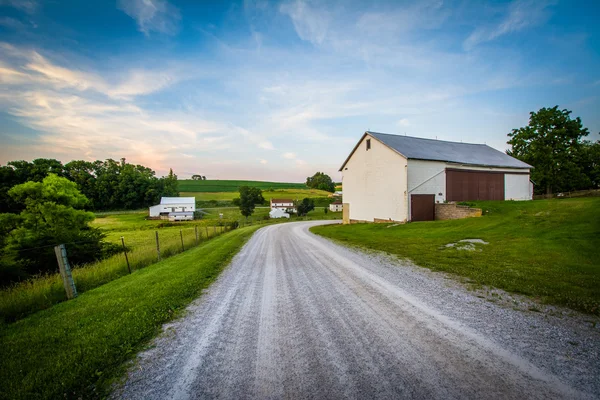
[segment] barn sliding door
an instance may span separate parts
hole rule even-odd
[[[486,200],[504,200],[504,173],[500,172],[479,171],[465,170],[458,170],[446,169],[446,199],[449,201],[463,201]]]

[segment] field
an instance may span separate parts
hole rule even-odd
[[[112,380],[122,374],[124,362],[135,355],[147,341],[158,333],[162,324],[172,319],[213,281],[259,226],[238,229],[206,242],[195,248],[120,278],[82,294],[76,299],[61,303],[9,325],[0,326],[0,398],[11,399],[103,398]]]
[[[327,198],[331,193],[325,191],[305,188],[306,189],[287,189],[267,190],[263,190],[262,194],[267,202],[272,198],[289,198],[295,200],[301,200],[304,198]],[[230,201],[239,196],[239,191],[208,192],[204,192],[180,192],[180,197],[195,197],[197,201],[209,201],[213,200],[222,201]]]
[[[420,222],[394,226],[387,224],[368,224],[314,227],[313,232],[344,243],[368,249],[384,251],[413,261],[418,265],[438,271],[449,272],[466,278],[467,282],[477,285],[487,285],[508,291],[528,295],[546,303],[560,305],[600,316],[600,198],[539,200],[526,202],[481,202],[476,204],[484,210],[484,217],[450,221]],[[490,244],[484,245],[475,244],[475,252],[445,246],[463,239],[482,239]]]
[[[260,181],[230,180],[178,180],[178,190],[181,192],[238,192],[239,186],[247,186],[256,187],[267,191],[281,189],[307,189],[309,188],[303,183],[264,182]]]

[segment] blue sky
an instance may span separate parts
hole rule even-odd
[[[572,110],[590,130],[590,140],[600,139],[600,2],[534,1],[485,2],[477,1],[363,2],[337,1],[231,2],[143,0],[93,1],[0,0],[0,164],[16,159],[55,158],[60,160],[122,158],[154,168],[160,176],[172,168],[182,178],[198,172],[210,179],[254,179],[299,182],[320,169],[339,179],[337,169],[365,130],[487,144],[505,151],[508,131],[527,124],[530,111],[555,105]]]

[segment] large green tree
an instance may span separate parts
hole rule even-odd
[[[235,199],[234,200],[234,204],[239,206],[241,214],[247,218],[252,215],[257,204],[261,204],[265,202],[261,189],[254,187],[245,186],[241,186],[239,189],[240,197]]]
[[[297,206],[297,210],[298,216],[306,216],[308,212],[312,211],[315,207],[313,199],[308,198],[304,198]]]
[[[335,192],[335,184],[332,180],[330,176],[322,172],[318,172],[311,177],[307,177],[306,185],[310,188],[322,190],[330,192]]]
[[[579,117],[572,119],[570,115],[571,111],[565,109],[561,110],[557,106],[550,108],[543,108],[536,112],[531,112],[528,125],[512,131],[507,135],[511,138],[507,143],[513,147],[506,153],[533,166],[531,177],[536,184],[538,189],[542,189],[548,194],[558,191],[576,190],[586,188],[591,184],[583,169],[581,162],[582,138],[588,135],[588,129],[584,128]]]
[[[57,270],[57,266],[53,246],[63,243],[68,243],[67,247],[70,261],[75,264],[88,262],[101,257],[112,250],[112,246],[101,242],[105,235],[99,230],[88,225],[94,218],[94,214],[83,210],[89,200],[78,189],[75,183],[54,174],[50,174],[40,182],[31,181],[15,186],[9,191],[9,195],[25,208],[19,215],[2,213],[2,221],[12,224],[12,229],[3,231],[2,244],[4,245],[2,257],[4,261],[3,269],[7,268],[13,270],[15,265],[24,273],[29,274],[52,272]]]

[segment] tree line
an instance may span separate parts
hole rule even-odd
[[[101,259],[119,250],[118,246],[104,241],[105,234],[88,224],[96,217],[89,211],[137,209],[158,203],[161,196],[178,196],[176,175],[171,171],[167,177],[157,178],[154,171],[144,166],[129,164],[123,158],[119,162],[112,160],[90,162],[84,161],[73,161],[65,164],[53,159],[36,159],[31,162],[23,161],[13,161],[4,166],[0,166],[0,286],[28,278],[36,274],[54,272],[58,269],[53,247],[61,243],[67,243],[70,261],[74,264],[82,264]]]
[[[65,178],[75,183],[82,194],[87,198],[86,209],[96,211],[138,209],[157,204],[162,196],[178,196],[177,183],[177,177],[172,171],[165,177],[157,178],[153,170],[144,166],[127,163],[124,158],[119,161],[110,159],[92,162],[80,160],[72,161],[64,165],[59,160],[42,158],[31,161],[11,161],[4,166],[0,166],[0,213],[12,212],[13,213],[22,211],[24,206],[9,195],[9,190],[16,185],[28,182],[40,182],[50,174]]]
[[[506,153],[533,166],[530,176],[535,185],[534,189],[536,194],[550,194],[560,192],[600,188],[600,141],[593,142],[583,139],[590,134],[579,117],[572,119],[570,115],[571,111],[557,107],[543,108],[536,112],[531,112],[528,126],[515,129],[508,135],[510,139],[507,143],[513,147]]]

